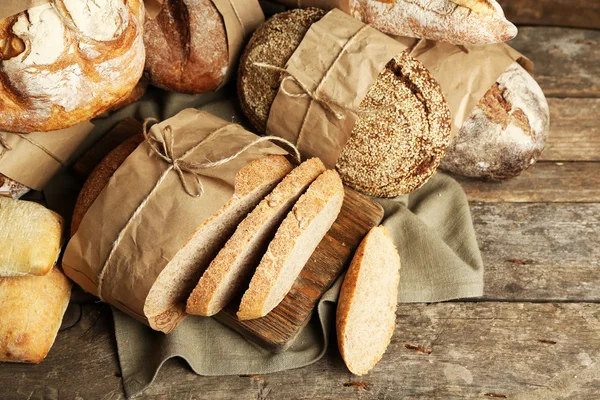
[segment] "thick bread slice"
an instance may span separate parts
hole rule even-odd
[[[44,275],[48,273],[55,264],[60,252],[63,221],[62,217],[50,210],[36,203],[0,197],[0,276],[13,276]]]
[[[0,278],[0,361],[7,362],[15,362],[38,363],[44,359],[54,342],[70,298],[71,283],[58,268],[54,268],[45,276]]]
[[[304,162],[285,177],[278,185],[240,224],[233,235],[227,242],[205,272],[187,301],[186,311],[191,314],[209,316],[216,314],[232,300],[235,295],[241,291],[255,269],[269,242],[273,237],[279,225],[301,195],[314,180],[326,170],[320,159],[314,158]]]
[[[241,320],[258,318],[264,316],[279,304],[291,288],[294,282],[304,266],[339,214],[344,199],[344,189],[337,171],[329,170],[322,174],[311,184],[306,193],[302,195],[292,210],[281,224],[262,259],[250,283],[249,287],[243,296],[237,316]]]
[[[185,315],[185,307],[187,299],[207,267],[234,232],[237,226],[258,203],[292,170],[292,166],[283,155],[269,155],[262,158],[254,160],[239,170],[236,176],[234,193],[231,199],[222,208],[199,227],[190,239],[162,270],[149,292],[144,304],[144,313],[148,319],[152,328],[164,331],[168,331],[170,327],[159,327],[160,322],[168,320],[170,315]]]
[[[368,372],[382,357],[391,340],[395,326],[400,264],[400,258],[386,227],[380,226],[372,229],[362,241],[354,256],[341,288],[336,315],[336,325],[338,344],[342,356],[348,368],[353,374],[362,375]]]

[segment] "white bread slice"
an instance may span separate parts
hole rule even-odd
[[[400,265],[400,258],[386,227],[380,226],[371,229],[361,243],[354,256],[341,288],[338,303],[336,317],[336,326],[338,345],[342,356],[348,368],[353,374],[362,375],[370,371],[382,357],[391,340],[395,327]]]
[[[219,312],[244,288],[260,260],[269,242],[273,237],[278,227],[301,195],[316,178],[326,170],[320,159],[313,158],[304,162],[287,175],[277,186],[240,224],[234,233],[204,273],[187,301],[186,313],[195,315],[210,316]]]
[[[190,239],[162,270],[149,292],[144,305],[144,313],[153,329],[170,332],[185,315],[186,300],[210,262],[226,242],[246,215],[292,170],[292,165],[281,155],[270,155],[250,162],[236,174],[234,193],[231,199],[216,213],[199,227]],[[170,321],[168,325],[162,326],[161,321]],[[179,314],[178,320],[171,317]]]
[[[337,172],[330,169],[319,176],[310,186],[304,195],[302,195],[292,210],[286,217],[277,231],[253,276],[248,289],[243,296],[237,316],[241,320],[263,317],[280,303],[289,291],[304,266],[337,217],[341,209],[344,196],[344,188]]]
[[[39,363],[44,359],[54,342],[70,299],[71,283],[56,266],[46,276],[33,276],[0,278],[0,362],[10,362]]]
[[[0,276],[11,276],[46,275],[55,264],[60,252],[63,221],[62,217],[39,204],[27,201],[15,200],[0,196]]]

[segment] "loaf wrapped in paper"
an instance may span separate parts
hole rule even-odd
[[[86,290],[157,330],[169,333],[185,316],[185,302],[204,270],[244,217],[292,168],[282,148],[241,128],[202,111],[187,109],[147,130],[145,139],[118,168],[86,213],[68,245],[63,258],[63,267],[66,274]]]

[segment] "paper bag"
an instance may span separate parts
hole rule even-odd
[[[286,65],[289,79],[284,78],[269,113],[266,130],[267,134],[277,135],[294,143],[305,157],[319,157],[328,168],[334,168],[336,160],[351,134],[361,102],[380,72],[391,59],[406,49],[405,45],[366,25],[339,10],[332,10],[320,20],[312,25]]]
[[[86,290],[157,330],[169,332],[185,317],[184,304],[172,313],[161,315],[146,315],[144,308],[146,299],[155,282],[163,270],[191,238],[196,230],[227,203],[233,196],[236,173],[250,162],[270,154],[287,154],[284,150],[269,142],[263,142],[251,147],[232,160],[216,167],[199,169],[196,177],[184,169],[181,175],[174,167],[175,163],[168,162],[154,152],[148,142],[144,141],[126,160],[113,175],[104,189],[85,215],[78,230],[68,244],[63,259],[63,268],[66,274]],[[172,157],[179,158],[187,152],[182,160],[188,162],[199,162],[219,160],[230,156],[258,138],[238,125],[231,124],[207,113],[192,109],[186,109],[169,119],[152,127],[149,134],[159,142],[158,147],[167,146],[173,138]],[[193,186],[195,182],[203,184],[202,196],[195,197],[186,191],[186,185]],[[172,130],[172,136],[164,134],[166,129]]]
[[[15,181],[35,190],[41,190],[60,169],[68,164],[70,159],[92,130],[94,126],[91,122],[84,122],[63,130],[48,132],[35,132],[27,134],[18,134],[7,132],[1,133],[10,148],[0,152],[0,173]]]

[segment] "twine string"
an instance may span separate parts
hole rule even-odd
[[[146,142],[154,154],[170,165],[164,170],[155,184],[138,206],[118,234],[111,246],[109,254],[100,270],[97,287],[98,297],[104,302],[103,289],[106,273],[119,245],[132,223],[146,206],[151,198],[171,171],[176,172],[184,190],[190,197],[199,197],[203,195],[204,189],[199,170],[216,167],[224,164],[233,160],[250,148],[262,142],[267,141],[279,142],[285,144],[293,151],[293,155],[298,163],[301,159],[300,153],[294,144],[282,138],[270,136],[259,137],[231,155],[215,161],[197,162],[183,160],[187,156],[220,132],[234,126],[240,127],[236,124],[227,124],[215,130],[189,149],[182,155],[176,158],[174,154],[175,142],[172,127],[168,125],[158,130],[162,137],[160,141],[150,135],[149,124],[159,120],[153,118],[149,118],[144,121],[143,128],[143,134]],[[195,193],[190,187],[186,179],[186,174],[191,174],[197,187]]]

